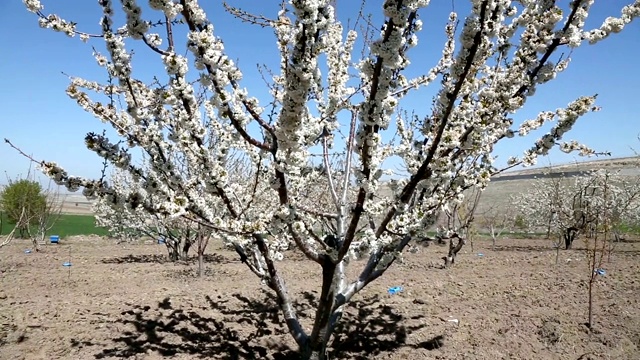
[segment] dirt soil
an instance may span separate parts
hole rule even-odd
[[[555,266],[555,253],[544,240],[505,240],[493,251],[488,242],[476,242],[474,251],[467,245],[454,267],[446,271],[439,268],[445,248],[433,245],[415,254],[406,254],[404,263],[394,266],[386,275],[363,290],[350,304],[332,345],[332,359],[640,359],[640,242],[619,243],[610,262],[605,264],[606,274],[598,278],[595,294],[595,327],[592,333],[587,332],[587,279],[589,272],[584,250],[562,251]],[[282,323],[273,298],[259,280],[240,263],[234,253],[212,246],[207,257],[206,277],[195,278],[196,265],[166,263],[166,250],[162,244],[116,244],[113,240],[93,238],[61,239],[60,245],[46,245],[41,253],[25,253],[27,243],[16,241],[0,250],[0,359],[293,359],[293,342]],[[295,255],[279,264],[307,329],[319,291],[319,268]],[[388,294],[388,288],[401,285],[402,291],[394,295]],[[352,268],[361,268],[363,262],[353,262]],[[70,260],[72,267],[62,266]]]

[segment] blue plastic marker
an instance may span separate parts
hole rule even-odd
[[[388,289],[388,293],[391,295],[394,295],[402,291],[403,290],[402,287],[398,286],[394,287],[392,287]]]

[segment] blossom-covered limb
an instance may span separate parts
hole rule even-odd
[[[260,252],[264,258],[269,276],[269,285],[277,294],[281,308],[282,308],[289,331],[299,345],[307,341],[307,336],[298,319],[297,312],[292,303],[284,282],[277,271],[276,267],[264,239],[263,235],[259,234],[253,234],[253,237]]]
[[[236,69],[231,60],[222,52],[222,41],[214,37],[212,26],[204,21],[201,16],[203,12],[196,2],[184,0],[181,0],[182,8],[182,14],[191,34],[191,40],[190,49],[197,58],[201,65],[206,69],[210,76],[207,80],[211,85],[217,96],[216,102],[219,103],[218,109],[224,116],[228,117],[235,129],[247,142],[263,150],[269,150],[270,146],[266,143],[258,140],[251,136],[244,127],[244,123],[243,114],[236,111],[237,109],[231,100],[239,95],[237,91],[232,94],[227,93],[224,89],[224,84],[240,76],[238,69]],[[240,93],[242,99],[245,96]]]
[[[417,172],[410,179],[404,188],[398,200],[400,204],[407,204],[413,195],[418,183],[431,175],[430,165],[438,149],[438,146],[446,128],[448,119],[454,108],[455,102],[470,71],[473,64],[474,59],[482,41],[482,31],[486,18],[486,10],[488,5],[488,1],[481,2],[477,23],[478,29],[473,37],[473,43],[465,50],[464,65],[455,85],[452,86],[451,93],[448,93],[443,97],[447,99],[441,114],[437,117],[438,121],[438,130],[426,154],[425,158]],[[376,231],[376,236],[382,235],[386,229],[387,226],[397,212],[397,208],[393,207],[387,213],[379,225]]]
[[[372,169],[377,167],[382,159],[376,159],[373,155],[377,148],[380,141],[379,130],[388,128],[388,120],[391,113],[395,110],[396,100],[389,96],[391,88],[390,83],[397,72],[407,61],[404,54],[406,37],[411,35],[418,8],[426,6],[428,2],[418,1],[386,0],[383,6],[387,18],[384,25],[382,37],[372,47],[372,52],[375,59],[367,59],[361,64],[363,75],[369,85],[369,90],[366,101],[362,103],[358,112],[360,122],[356,137],[361,163],[361,170],[356,175],[366,183],[371,179]],[[359,221],[364,211],[364,205],[369,193],[363,184],[360,188],[350,221],[339,251],[338,259],[342,259],[347,254],[355,236]]]

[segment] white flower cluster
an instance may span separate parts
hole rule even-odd
[[[40,27],[44,28],[48,28],[58,32],[62,32],[71,37],[73,37],[76,33],[76,25],[63,19],[56,15],[53,14],[46,17],[40,17],[39,22]]]
[[[127,33],[134,39],[138,40],[143,38],[145,34],[149,29],[149,24],[141,18],[142,10],[137,4],[137,0],[121,0],[123,10],[126,14],[127,22]]]
[[[523,165],[535,165],[538,155],[545,155],[556,145],[557,141],[561,140],[564,134],[568,132],[580,117],[590,111],[599,111],[598,107],[594,106],[596,95],[589,97],[581,97],[568,105],[566,109],[558,109],[554,114],[547,112],[540,114],[536,120],[524,122],[520,128],[520,134],[525,135],[531,130],[541,126],[545,120],[557,117],[558,123],[546,134],[539,139],[532,148],[526,151],[523,160]],[[595,152],[586,146],[574,141],[561,146],[562,151],[569,152],[579,150],[581,155],[590,155]]]
[[[576,47],[580,45],[583,39],[582,37],[583,29],[590,8],[593,4],[595,0],[582,0],[573,2],[574,9],[573,14],[573,18],[568,19],[565,26],[566,30],[563,34],[570,47]]]
[[[636,18],[640,16],[640,0],[636,0],[634,3],[623,7],[622,9],[620,18],[610,17],[606,18],[600,28],[585,32],[581,35],[591,44],[594,44],[606,38],[613,33],[618,33],[622,31],[624,27]]]
[[[168,19],[173,20],[177,15],[183,11],[183,7],[181,3],[176,2],[172,0],[149,0],[149,6],[153,9],[162,11],[166,15]]]

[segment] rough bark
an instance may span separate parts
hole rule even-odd
[[[449,251],[447,256],[443,257],[444,262],[444,267],[447,268],[453,265],[458,252],[460,251],[465,243],[464,239],[459,237],[456,235],[449,239]]]
[[[322,266],[323,274],[322,288],[318,306],[316,310],[316,314],[313,329],[308,341],[301,350],[303,359],[323,360],[327,358],[327,345],[331,336],[332,328],[331,324],[332,310],[334,304],[336,287],[335,281],[336,279],[336,271],[337,265],[332,262],[326,255]]]
[[[165,240],[165,244],[167,248],[169,257],[171,261],[184,261],[188,260],[188,253],[192,244],[190,240],[185,237],[181,237],[179,238],[171,238]]]
[[[576,228],[572,227],[567,229],[564,235],[565,245],[565,249],[567,250],[571,249],[573,241],[574,241],[577,236],[578,232]]]

